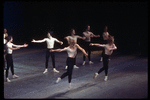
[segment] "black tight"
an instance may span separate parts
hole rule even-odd
[[[109,55],[104,54],[103,57],[103,66],[98,72],[98,74],[102,72],[104,69],[105,71],[105,76],[107,76],[108,70],[108,65],[109,61],[108,58],[109,60]]]
[[[85,51],[88,52],[88,60],[91,61],[91,47],[89,46],[90,42],[83,42],[85,43],[84,47],[85,45]],[[85,61],[85,57],[86,58],[84,54],[83,56],[83,61]]]
[[[67,72],[66,72],[63,74],[62,75],[60,78],[62,79],[67,76],[68,76],[68,82],[71,83],[72,76],[72,72],[74,64],[74,62],[75,58],[69,58],[68,56],[67,60],[67,64],[68,68],[67,67]]]
[[[50,52],[51,49],[47,49],[46,54],[46,61],[45,65],[47,69],[48,67],[49,56],[51,55],[53,68],[55,68],[55,53],[54,52]]]
[[[6,57],[7,65],[6,74],[6,78],[8,78],[9,67],[11,67],[11,71],[13,76],[14,74],[14,67],[13,63],[12,54],[7,54]]]

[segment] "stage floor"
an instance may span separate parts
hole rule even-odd
[[[19,50],[13,51],[14,70],[15,74],[19,76],[19,78],[12,79],[12,75],[9,69],[9,78],[11,81],[10,83],[6,82],[5,73],[4,74],[4,98],[9,99],[16,99],[14,98],[21,99],[27,99],[31,98],[31,99],[35,98],[40,99],[48,99],[52,98],[59,99],[57,98],[70,99],[115,99],[134,98],[139,99],[144,98],[148,98],[148,57],[141,57],[140,58],[138,54],[134,54],[128,55],[118,53],[116,50],[110,58],[108,73],[108,81],[104,82],[104,72],[98,75],[97,79],[93,79],[94,73],[98,71],[103,65],[103,63],[99,61],[101,52],[92,52],[91,59],[95,63],[89,66],[87,58],[86,63],[83,67],[82,64],[83,54],[79,51],[77,55],[76,63],[79,69],[73,69],[72,82],[70,90],[68,87],[69,86],[68,81],[68,77],[63,79],[56,85],[55,82],[59,76],[60,76],[66,71],[65,67],[66,63],[67,53],[65,52],[58,53],[58,52],[55,53],[56,69],[60,71],[59,73],[55,73],[52,71],[51,56],[49,59],[48,73],[42,74],[45,69],[45,53],[46,55],[45,49],[37,48],[31,48],[22,48]]]

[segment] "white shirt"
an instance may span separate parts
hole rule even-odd
[[[3,44],[6,44],[7,40],[5,38],[3,41]]]
[[[7,46],[7,52],[8,54],[12,54],[13,50],[11,49],[10,48],[12,48],[12,46],[14,46],[14,44],[13,43],[9,43],[9,42],[6,45]],[[9,48],[9,47],[11,47]]]
[[[107,44],[104,44],[105,52],[106,55],[111,55],[113,52],[113,50],[110,51],[107,49],[116,47],[115,44],[111,45],[111,46]]]
[[[68,54],[68,57],[70,57],[70,58],[75,58],[76,55],[77,53],[77,46],[76,45],[74,49],[72,49],[68,46],[68,47],[65,47],[66,50]],[[77,44],[76,44],[77,45]]]
[[[90,42],[91,41],[91,37],[90,36],[94,34],[92,32],[88,32],[87,34],[87,32],[83,32],[83,35],[87,38],[85,40],[86,42]]]
[[[45,38],[42,40],[41,41],[41,42],[45,42],[46,40],[47,46],[48,49],[54,48],[54,43],[55,41],[60,42],[55,38],[51,37],[49,40],[49,38]]]
[[[74,37],[70,36],[68,36],[70,39],[74,39],[77,44],[77,38],[80,36],[76,35]]]

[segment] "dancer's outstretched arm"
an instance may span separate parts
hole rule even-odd
[[[84,49],[77,44],[76,43],[77,48],[81,50],[85,56],[89,56],[88,55]]]
[[[13,47],[8,46],[9,49],[14,50],[20,49],[22,47],[27,47],[29,45],[27,44],[21,45],[17,45],[13,44],[12,46],[15,46]],[[17,48],[14,48],[15,47]]]
[[[64,42],[57,40],[59,39],[54,40],[62,45],[63,43]]]
[[[41,40],[34,40],[34,39],[30,42],[37,43],[41,43],[47,41],[45,39]]]
[[[100,47],[98,46],[103,47],[106,45],[95,43],[90,43],[90,46],[97,46]]]
[[[62,49],[53,49],[49,51],[51,52],[59,52],[66,51],[66,49],[64,48]]]
[[[18,47],[16,48],[26,47],[29,45],[25,43],[24,45],[17,45],[13,44],[13,46]]]
[[[91,36],[92,37],[100,37],[100,35],[96,35],[92,33]]]

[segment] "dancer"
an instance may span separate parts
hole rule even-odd
[[[7,42],[6,37],[8,36],[7,31],[8,30],[4,29],[3,38],[4,51],[4,56],[3,54],[4,60],[4,64],[3,69],[5,73],[6,70],[5,66],[6,58],[7,51],[6,44]]]
[[[85,49],[85,51],[89,53],[88,54],[89,64],[93,64],[93,62],[91,60],[91,56],[90,58],[91,54],[91,49],[89,45],[91,41],[91,37],[100,37],[100,35],[95,35],[91,32],[90,31],[90,27],[88,24],[85,32],[83,32],[83,36],[87,39],[85,39],[85,45],[84,43]],[[85,58],[86,58],[83,54],[83,64],[81,65],[85,65]]]
[[[94,78],[96,78],[99,74],[100,73],[104,70],[105,70],[105,76],[104,80],[107,81],[108,77],[107,75],[108,71],[108,66],[109,60],[108,60],[110,55],[114,52],[112,51],[117,49],[117,48],[114,43],[114,37],[110,35],[109,36],[107,40],[107,44],[98,44],[94,43],[96,44],[92,43],[89,45],[92,46],[104,47],[105,51],[105,54],[103,56],[103,66],[96,74],[95,72]]]
[[[48,63],[49,57],[51,54],[53,68],[53,71],[59,73],[59,72],[60,71],[56,70],[55,65],[55,56],[54,52],[50,52],[50,50],[54,48],[54,42],[57,42],[61,44],[62,46],[63,42],[58,40],[57,39],[52,37],[50,32],[49,31],[47,35],[48,37],[49,38],[45,38],[42,40],[34,40],[34,39],[30,42],[38,43],[47,42],[47,46],[46,55],[46,59],[45,66],[46,68],[44,72],[43,73],[44,75],[47,71],[48,73]]]
[[[75,33],[75,29],[71,29],[71,36],[66,36],[65,39],[67,39],[69,45],[69,39],[74,39],[75,41],[76,44],[77,42],[78,37],[79,39],[83,39],[84,41],[85,37],[82,37],[74,34],[77,34]],[[76,66],[76,58],[75,56],[74,68],[80,68]],[[67,69],[68,66],[66,65],[65,69]],[[67,62],[66,61],[66,63],[67,63]]]
[[[13,37],[12,36],[8,36],[7,39],[8,43],[7,41],[6,47],[7,45],[7,50],[6,59],[7,63],[6,76],[6,80],[7,82],[11,82],[8,77],[9,67],[11,67],[11,70],[13,78],[16,78],[20,76],[15,75],[14,72],[14,67],[13,63],[12,54],[13,50],[16,50],[21,48],[22,47],[27,47],[28,45],[29,44],[20,45],[16,45],[12,43],[13,41]],[[14,48],[15,47],[17,48]]]
[[[67,62],[68,69],[67,67],[67,72],[64,73],[60,76],[62,77],[60,77],[56,80],[56,84],[57,83],[62,79],[67,76],[68,76],[69,89],[71,86],[72,72],[74,63],[75,57],[77,53],[77,48],[81,50],[85,56],[89,56],[88,55],[83,48],[82,48],[77,44],[76,44],[74,39],[69,39],[69,46],[62,49],[51,50],[51,52],[57,51],[58,52],[67,51],[68,55]]]
[[[103,34],[102,34],[104,42],[103,40],[103,44],[107,44],[107,40],[109,35],[108,31],[108,27],[106,26],[105,26]],[[104,53],[105,51],[103,47],[101,56],[100,61],[104,60],[103,59],[103,55],[106,53]]]

